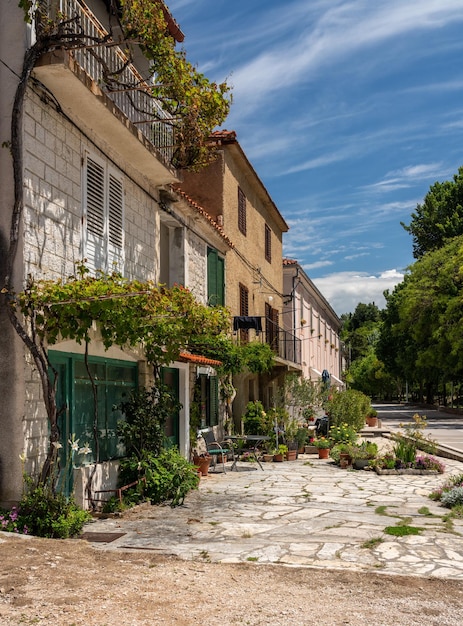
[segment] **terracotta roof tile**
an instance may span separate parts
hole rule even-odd
[[[204,365],[219,366],[223,363],[221,361],[213,359],[199,355],[195,355],[191,353],[187,352],[181,352],[179,358],[180,361],[194,363]]]
[[[216,229],[224,240],[229,246],[230,248],[234,248],[235,246],[231,239],[226,235],[222,227],[214,220],[210,214],[187,194],[178,186],[172,186],[173,191],[174,191],[180,196],[187,201],[190,206],[205,219]]]
[[[285,258],[283,258],[283,265],[285,266],[294,265],[298,264],[298,261],[293,259]]]

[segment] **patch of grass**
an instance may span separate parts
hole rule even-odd
[[[408,524],[399,524],[395,526],[389,526],[384,529],[384,533],[394,536],[400,537],[410,535],[417,535],[421,533],[423,529],[418,527],[409,526]]]
[[[385,540],[384,539],[380,537],[375,537],[377,538],[372,538],[368,540],[367,540],[360,545],[361,548],[366,549],[372,549],[383,542]]]
[[[425,506],[424,506],[419,509],[418,508],[418,513],[427,517],[431,517],[435,518],[436,517],[441,517],[437,515],[430,512],[429,508]]]
[[[252,556],[246,558],[247,561],[256,562],[258,561],[258,557],[250,557]]]
[[[378,515],[388,515],[387,512],[387,506],[383,505],[376,507],[375,512]]]
[[[251,532],[249,531],[244,531],[242,535],[242,538],[251,538],[252,536]]]
[[[205,561],[210,562],[210,556],[207,550],[203,550],[199,553],[199,557]]]
[[[455,519],[463,519],[463,505],[455,505],[451,510],[451,511],[450,515]]]

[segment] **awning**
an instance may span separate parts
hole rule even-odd
[[[197,355],[187,352],[181,352],[179,356],[179,361],[184,362],[194,363],[200,365],[220,366],[222,363],[221,361],[202,356],[203,355]]]

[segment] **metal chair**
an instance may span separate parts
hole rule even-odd
[[[199,431],[204,440],[207,452],[212,456],[214,469],[216,468],[217,462],[217,457],[221,455],[223,471],[224,473],[226,472],[225,465],[225,458],[231,453],[233,462],[235,458],[234,449],[231,441],[226,441],[218,442],[215,438],[214,432],[211,430],[207,430],[203,431]]]

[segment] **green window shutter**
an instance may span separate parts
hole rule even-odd
[[[214,426],[218,424],[219,410],[218,376],[210,376],[209,381],[209,426]]]
[[[207,253],[207,282],[208,290],[207,294],[208,300],[208,305],[213,306],[224,305],[225,301],[224,269],[225,263],[224,259],[218,255],[216,250],[208,248]]]

